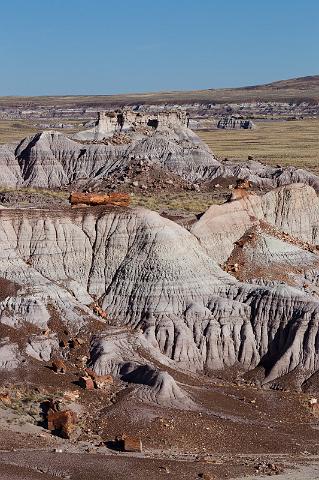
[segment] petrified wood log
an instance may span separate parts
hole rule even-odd
[[[130,203],[130,198],[129,194],[125,193],[120,193],[100,194],[92,193],[72,192],[69,199],[72,205],[76,205],[81,204],[94,206],[95,205],[109,205],[120,206],[127,207]]]

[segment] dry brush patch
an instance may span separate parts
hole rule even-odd
[[[17,142],[29,136],[31,136],[42,130],[50,130],[50,128],[45,129],[41,129],[37,124],[55,123],[56,124],[61,123],[74,125],[74,128],[52,128],[52,130],[64,132],[66,135],[70,135],[78,131],[81,127],[77,128],[77,125],[82,121],[73,119],[59,119],[55,118],[48,120],[43,119],[24,120],[17,119],[7,120],[0,119],[0,144],[10,143],[13,142]]]
[[[54,197],[63,199],[67,199],[69,196],[69,192],[61,190],[51,190],[42,188],[24,187],[16,188],[10,187],[0,186],[0,193],[7,193],[24,194],[44,196]]]
[[[213,193],[199,192],[199,193],[191,191],[187,192],[173,193],[167,191],[161,193],[140,195],[136,194],[132,196],[132,206],[141,206],[156,211],[161,211],[166,210],[172,212],[176,212],[198,214],[207,210],[212,204],[221,203],[225,200],[222,195],[218,196]]]

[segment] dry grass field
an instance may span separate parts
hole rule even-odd
[[[319,174],[319,120],[299,120],[293,121],[258,122],[256,130],[223,130],[205,131],[197,132],[219,158],[223,158],[247,160],[248,154],[255,159],[270,164],[279,164],[284,166],[291,165],[305,168]]]
[[[30,122],[30,120],[4,120],[0,119],[0,144],[15,142],[21,140],[26,137],[34,134],[42,130],[40,127],[33,126],[32,124],[38,122],[34,121]],[[78,128],[70,129],[61,129],[55,128],[54,130],[60,131],[68,135],[79,130]],[[67,124],[69,123],[75,125],[82,122],[79,120],[73,120],[63,119],[63,123]],[[46,120],[39,120],[38,123],[46,123]],[[54,119],[54,122],[59,123],[59,120]]]
[[[0,144],[9,143],[17,141],[35,133],[36,133],[37,129],[30,126],[30,122],[21,120],[0,120]]]
[[[205,211],[213,204],[219,204],[225,202],[225,196],[217,192],[213,191],[209,193],[203,192],[198,193],[193,191],[188,191],[175,193],[166,191],[153,194],[139,194],[132,195],[132,206],[140,206],[157,211],[166,211],[187,214],[194,214],[196,215]]]

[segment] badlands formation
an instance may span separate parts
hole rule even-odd
[[[96,125],[92,128],[76,134],[71,138],[54,131],[46,131],[12,144],[0,145],[1,185],[8,187],[25,187],[58,188],[77,185],[96,188],[114,174],[124,174],[131,162],[142,161],[155,168],[161,168],[170,173],[179,176],[186,181],[196,183],[228,177],[250,180],[256,187],[269,188],[300,182],[310,185],[319,191],[319,182],[318,177],[302,169],[292,167],[268,166],[252,160],[247,162],[219,161],[193,131],[188,128],[188,117],[183,111],[159,112],[152,114],[123,110],[119,111],[101,113]]]
[[[293,451],[307,439],[307,450],[316,453],[316,435],[311,425],[313,415],[307,406],[308,395],[319,395],[318,325],[319,321],[319,178],[312,174],[296,168],[269,167],[255,162],[242,163],[220,162],[189,128],[187,116],[181,111],[148,115],[125,110],[101,114],[95,126],[70,138],[54,131],[40,133],[17,144],[0,146],[1,184],[8,187],[97,188],[114,172],[124,175],[130,162],[138,160],[200,186],[215,179],[236,178],[239,183],[226,203],[212,206],[187,229],[153,211],[142,208],[118,207],[1,208],[0,213],[0,331],[0,370],[2,381],[2,401],[7,400],[7,411],[20,394],[16,389],[36,388],[43,395],[53,395],[51,385],[72,397],[83,426],[80,438],[91,441],[92,432],[105,443],[128,429],[142,437],[151,453],[151,445],[166,452],[178,444],[179,451],[218,451],[217,443],[223,451],[241,451],[245,437],[245,451],[265,452],[277,448]],[[96,378],[112,375],[114,386],[97,397],[94,392],[79,389],[77,382],[88,367]],[[291,403],[299,421],[286,432],[280,412],[289,410]],[[51,364],[61,360],[68,372],[63,376],[52,372]],[[266,394],[276,406],[262,408]],[[242,394],[251,403],[242,414]],[[274,400],[272,389],[279,389],[285,396]],[[258,194],[249,188],[249,182],[260,190]],[[247,439],[259,434],[257,443]],[[198,428],[188,432],[194,421]]]

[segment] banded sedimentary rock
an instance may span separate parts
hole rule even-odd
[[[213,259],[220,263],[225,262],[233,250],[235,242],[239,240],[249,228],[258,224],[262,219],[285,233],[309,243],[314,244],[319,244],[319,199],[313,188],[303,184],[293,184],[273,190],[261,196],[250,194],[245,195],[239,198],[221,205],[212,205],[192,228],[191,232],[198,238],[202,246]]]
[[[219,161],[194,132],[188,128],[186,115],[182,111],[146,113],[127,111],[108,113],[101,113],[98,122],[93,128],[80,132],[72,139],[61,133],[53,131],[46,131],[27,138],[15,144],[0,146],[1,185],[11,187],[22,186],[27,187],[58,188],[79,183],[83,186],[92,184],[97,185],[114,173],[122,175],[132,160],[146,160],[150,166],[154,165],[181,177],[188,182],[201,182],[221,177],[235,177],[249,180],[254,184],[266,189],[297,182],[301,182],[311,185],[319,192],[319,180],[317,176],[302,169],[292,167],[268,166],[255,161],[242,162],[230,161]]]
[[[53,212],[42,210],[22,211],[0,210],[0,275],[4,281],[15,282],[18,292],[0,301],[0,322],[19,328],[27,321],[45,328],[53,312],[75,333],[93,314],[89,306],[96,300],[108,314],[108,319],[123,327],[128,325],[136,334],[122,342],[121,331],[117,335],[119,348],[102,337],[95,339],[92,365],[100,374],[115,373],[126,375],[124,366],[131,361],[135,362],[130,372],[137,370],[130,378],[143,379],[149,383],[148,397],[160,395],[162,382],[168,385],[167,390],[172,401],[179,396],[178,389],[159,373],[138,370],[142,358],[135,356],[139,345],[175,368],[199,371],[238,365],[247,370],[260,365],[264,370],[265,382],[290,371],[298,366],[304,367],[309,375],[318,369],[317,339],[319,315],[319,304],[316,298],[303,290],[283,284],[263,285],[245,284],[223,271],[205,250],[194,235],[175,223],[145,209],[121,209],[94,207],[90,209],[72,209]],[[32,338],[32,356],[47,358],[54,349],[54,339]],[[31,349],[20,351],[21,357],[28,355]]]

